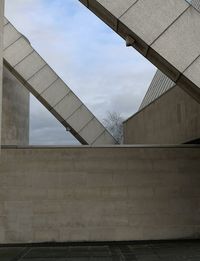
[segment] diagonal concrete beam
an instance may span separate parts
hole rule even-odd
[[[82,144],[97,145],[116,144],[115,140],[112,136],[72,91],[59,77],[32,47],[28,40],[20,33],[15,28],[5,17],[4,22],[4,64],[39,101],[74,135]]]
[[[145,107],[162,95],[176,84],[164,74],[159,70],[158,69],[151,83],[143,100],[140,106],[139,110],[143,109]],[[190,1],[188,0],[194,8],[195,7],[199,12],[200,10],[200,0],[192,0]],[[194,98],[199,102],[200,102],[200,101],[194,94],[193,97]],[[189,92],[189,96],[193,94]],[[185,89],[186,92],[189,89]]]
[[[114,0],[78,0],[82,3],[99,17],[130,44],[156,66],[172,80],[180,86],[186,89],[194,90],[196,95],[200,95],[200,79],[199,75],[200,67],[200,12],[184,0]]]

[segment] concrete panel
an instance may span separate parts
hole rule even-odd
[[[90,144],[94,144],[97,138],[99,138],[100,135],[105,131],[104,128],[99,121],[95,118],[91,121],[83,128],[79,134],[85,139],[90,141]]]
[[[27,146],[29,143],[29,92],[4,66],[3,71],[3,97],[2,120],[2,145],[18,145]]]
[[[68,119],[68,124],[69,122],[70,126],[74,126],[74,128],[78,131],[76,132],[80,132],[81,129],[88,124],[88,122],[94,118],[94,115],[83,105]]]
[[[198,238],[200,230],[199,226],[200,182],[199,178],[200,168],[199,162],[200,158],[200,152],[199,147],[130,147],[107,147],[93,148],[84,146],[75,148],[44,148],[2,149],[2,159],[0,167],[1,179],[0,187],[1,191],[2,214],[4,222],[1,226],[5,233],[5,238],[0,237],[2,243],[11,243],[93,241],[143,240],[162,239]]]
[[[2,121],[2,99],[3,77],[3,27],[4,11],[4,0],[0,0],[0,151],[1,149],[1,137]],[[4,234],[2,230],[2,237],[4,237]]]
[[[8,22],[4,28],[4,45],[3,43],[4,49],[8,47],[21,37],[20,33],[16,31],[16,29],[9,23]]]
[[[60,79],[58,79],[48,88],[44,91],[41,95],[44,99],[48,101],[48,103],[51,107],[55,107],[56,103],[57,104],[71,91],[67,85]]]
[[[58,79],[58,77],[51,68],[47,65],[45,65],[28,80],[28,83],[32,86],[33,86],[35,91],[39,94],[40,94],[43,92],[52,84]]]
[[[103,0],[97,0],[98,3],[112,14],[117,18],[120,18],[133,4],[137,2],[137,0],[123,0],[125,1],[117,0],[113,1]],[[89,3],[90,6],[92,3],[92,1],[90,0]]]
[[[131,7],[119,20],[127,26],[127,27],[141,38],[150,46],[154,40],[169,26],[170,26],[173,21],[189,7],[188,3],[184,1],[177,1],[171,0],[165,1],[164,5],[162,0],[139,0],[136,4]],[[148,21],[148,23],[145,22]]]
[[[23,79],[27,81],[29,79],[34,75],[41,69],[43,68],[46,63],[45,62],[38,54],[34,51],[19,63],[15,66],[15,70],[21,75],[23,74]]]
[[[181,72],[182,72],[199,56],[200,52],[200,44],[199,46],[200,38],[200,26],[199,28],[200,20],[200,13],[195,9],[191,6],[179,19],[177,19],[169,29],[162,34],[152,46],[153,49],[160,54]]]
[[[199,75],[200,69],[200,57],[198,57],[184,72],[183,74],[188,78],[189,78],[198,86],[200,86],[200,79]]]
[[[154,76],[150,85],[144,98],[140,106],[139,110],[143,109],[145,107],[158,98],[174,86],[175,86],[175,83],[171,80],[164,74],[159,70],[158,69],[156,73]]]
[[[183,90],[178,86],[176,86],[169,90],[162,96],[144,108],[124,122],[124,140],[125,144],[177,144],[189,142],[197,142],[200,138],[200,103],[191,96]]]
[[[5,58],[8,62],[9,60],[10,65],[14,67],[15,66],[20,62],[34,50],[32,48],[26,39],[22,36],[20,38],[6,49],[4,51],[4,60]]]
[[[55,111],[65,120],[67,120],[82,104],[80,100],[75,96],[75,94],[70,91],[54,108]]]
[[[110,142],[111,142],[113,138],[111,134],[107,132],[103,132],[95,141],[93,144],[93,146],[98,146],[102,144],[110,144]]]

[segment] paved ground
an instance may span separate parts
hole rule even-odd
[[[79,245],[69,246],[65,245],[61,246],[44,246],[4,247],[0,247],[0,261],[88,261],[86,260],[93,261],[200,261],[200,241],[187,241],[181,242],[166,242],[144,243],[136,244],[138,243],[117,244],[101,245]]]

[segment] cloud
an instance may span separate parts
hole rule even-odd
[[[137,109],[146,91],[156,69],[144,58],[132,48],[126,48],[124,41],[88,10],[77,0],[7,0],[6,5],[6,15],[11,21],[31,42],[33,46],[57,73],[100,120],[106,117],[106,111],[117,111],[126,118],[132,115]],[[45,138],[47,131],[51,131],[52,125],[52,132],[56,136],[51,135],[51,142],[57,144],[60,140],[55,129],[56,122],[51,122],[47,112],[40,113],[41,108],[36,102],[32,102],[31,117],[31,142],[36,143],[41,143]],[[41,116],[43,122],[48,121],[48,129],[41,124]],[[37,115],[32,115],[34,110]],[[33,107],[38,107],[37,111]]]

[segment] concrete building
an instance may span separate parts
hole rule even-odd
[[[199,180],[200,166],[200,146],[179,144],[198,140],[200,127],[199,91],[200,35],[200,12],[184,0],[118,0],[114,1],[96,0],[80,0],[85,5],[126,40],[127,45],[135,48],[154,64],[174,82],[175,86],[164,93],[155,100],[150,99],[140,111],[125,124],[125,142],[141,144],[136,146],[124,145],[112,146],[116,142],[113,138],[58,76],[35,51],[25,37],[18,32],[8,20],[4,18],[4,33],[0,31],[4,38],[3,55],[5,68],[5,79],[11,88],[21,85],[27,89],[66,127],[84,144],[89,144],[94,146],[66,147],[3,147],[0,160],[0,243],[77,242],[151,240],[200,238],[199,210],[200,200]],[[15,120],[19,118],[21,108],[9,96],[9,103],[5,98],[5,106],[17,106],[19,110],[15,116],[13,126],[9,116],[7,124],[11,129],[16,127]],[[27,94],[15,91],[17,99],[27,99]],[[24,113],[20,128],[28,123]],[[163,91],[167,89],[164,83],[156,81]],[[22,127],[21,133],[26,133]],[[18,139],[14,138],[16,144]],[[15,137],[12,131],[11,136]]]
[[[124,140],[126,144],[135,144],[139,143],[156,144],[198,143],[200,142],[199,123],[200,119],[199,108],[199,102],[198,93],[189,91],[186,87],[182,89],[177,85],[163,73],[159,69],[155,75],[143,100],[137,113],[124,122]],[[190,2],[193,7],[200,11],[200,0],[191,0]],[[195,29],[193,25],[192,30]],[[173,88],[170,92],[169,90]]]

